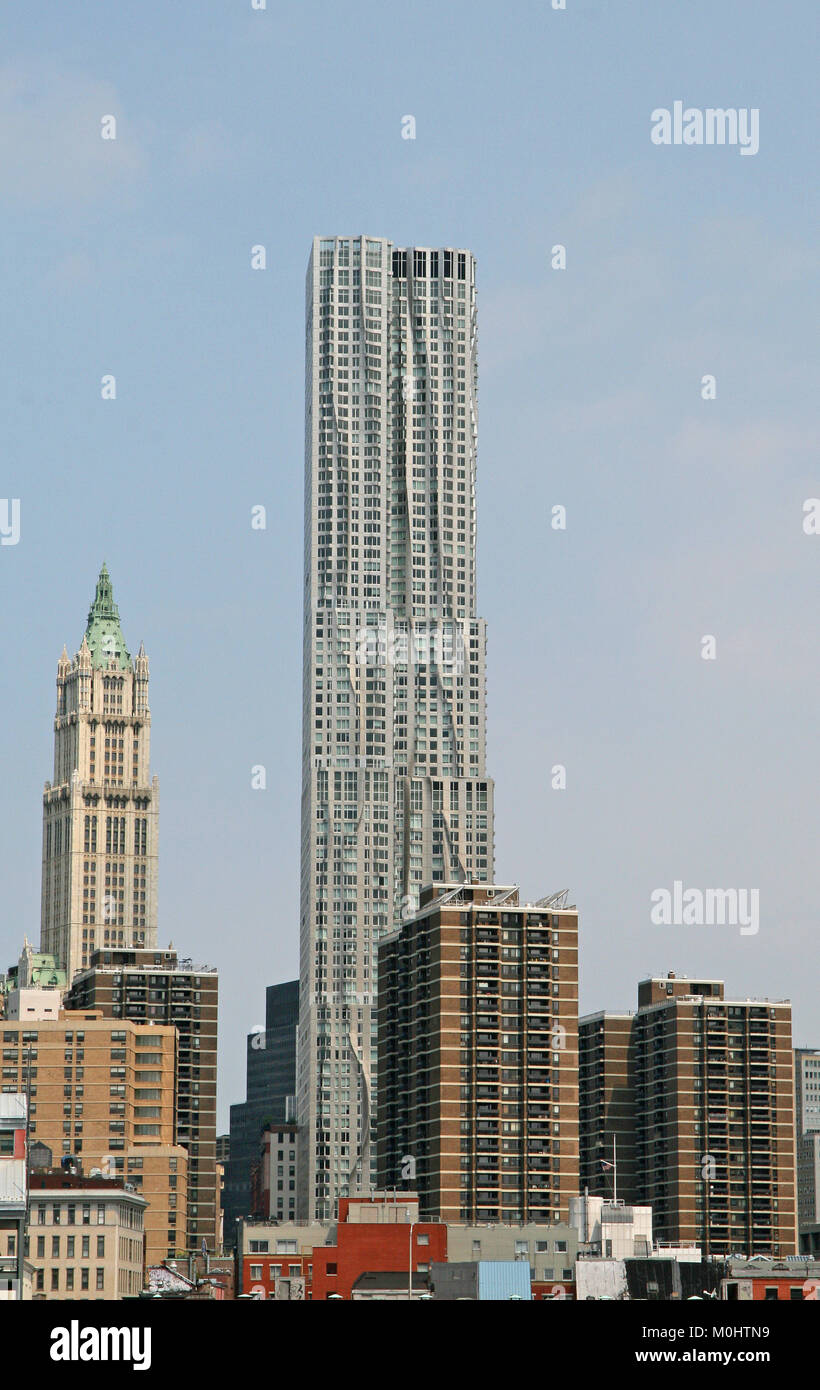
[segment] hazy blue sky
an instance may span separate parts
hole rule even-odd
[[[20,543],[0,548],[2,966],[16,959],[23,935],[39,940],[41,790],[51,771],[55,665],[63,644],[78,649],[101,560],[107,560],[132,654],[143,638],[151,661],[152,764],[160,779],[160,940],[221,969],[221,1128],[230,1102],[244,1098],[244,1034],[264,1017],[264,986],[297,974],[301,700],[304,273],[313,234],[374,234],[405,243],[469,245],[479,258],[479,611],[488,621],[488,768],[496,779],[496,877],[536,897],[569,885],[581,912],[581,1008],[632,1007],[639,976],[665,970],[726,977],[729,993],[793,998],[796,1042],[817,1045],[819,537],[803,533],[803,501],[820,495],[816,426],[816,4],[739,0],[568,0],[565,12],[532,0],[282,5],[255,12],[249,0],[141,0],[140,5],[44,0],[6,9],[0,67],[3,451],[0,496],[21,498]],[[687,886],[759,888],[761,928],[652,926],[649,895],[679,879]],[[677,100],[691,107],[759,108],[760,149],[652,145],[650,113]],[[250,508],[268,506],[268,531],[251,531]],[[251,791],[250,767],[267,765],[267,791]],[[268,270],[250,270],[250,247],[267,246]],[[567,532],[551,530],[552,505],[567,506]],[[550,269],[553,244],[567,245],[567,270]],[[567,790],[551,790],[550,767],[567,766]],[[104,373],[117,376],[117,401],[100,399]],[[117,141],[100,139],[105,114],[117,116]],[[716,375],[717,399],[701,399],[701,377]],[[717,660],[701,659],[703,635],[717,637]],[[416,140],[400,138],[405,114],[416,116]]]

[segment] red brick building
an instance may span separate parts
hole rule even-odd
[[[810,1258],[779,1261],[758,1257],[747,1261],[729,1260],[726,1277],[721,1281],[720,1298],[730,1301],[817,1301],[820,1293],[820,1262]]]
[[[256,1292],[266,1298],[275,1298],[277,1281],[304,1280],[305,1300],[325,1300],[334,1295],[350,1301],[354,1284],[366,1272],[407,1272],[409,1281],[411,1261],[414,1274],[426,1275],[432,1263],[447,1260],[447,1226],[443,1223],[418,1221],[418,1197],[414,1194],[379,1194],[374,1197],[340,1198],[335,1245],[324,1244],[329,1227],[308,1224],[295,1236],[293,1226],[270,1226],[262,1239],[250,1240],[250,1251],[238,1252],[240,1294]]]
[[[447,1227],[441,1222],[418,1222],[418,1201],[406,1202],[400,1196],[396,1202],[358,1197],[340,1199],[336,1245],[313,1248],[311,1298],[324,1300],[334,1293],[349,1301],[355,1281],[366,1272],[406,1271],[409,1279],[412,1248],[412,1269],[414,1273],[425,1273],[433,1262],[447,1261]]]

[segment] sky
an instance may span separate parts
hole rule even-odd
[[[581,1011],[634,1008],[638,978],[664,972],[725,978],[728,996],[793,999],[795,1043],[820,1046],[816,977],[818,913],[818,575],[820,540],[803,505],[817,497],[816,5],[745,0],[570,0],[558,11],[546,0],[417,0],[413,6],[236,0],[143,0],[140,5],[42,3],[6,9],[0,58],[0,254],[2,258],[0,544],[0,969],[17,960],[24,936],[39,941],[41,791],[52,770],[56,659],[79,648],[101,561],[107,562],[131,654],[143,639],[151,662],[152,765],[160,780],[159,942],[220,970],[220,1132],[244,1090],[245,1033],[264,1020],[264,987],[298,975],[304,404],[304,276],[313,235],[382,235],[402,244],[469,246],[477,258],[479,333],[478,613],[488,620],[488,771],[496,780],[496,878],[531,900],[567,887],[579,910]],[[652,143],[652,111],[684,107],[759,111],[759,146]],[[653,892],[690,888],[759,891],[759,927],[653,923]],[[19,499],[19,537],[5,521],[4,500]],[[251,529],[251,507],[267,507],[267,529]],[[251,247],[266,247],[266,269],[251,269]],[[262,764],[267,788],[253,791],[250,768]],[[553,269],[554,246],[566,247],[566,269]],[[102,399],[106,375],[116,377],[116,399]],[[566,508],[566,529],[553,528],[553,507]]]

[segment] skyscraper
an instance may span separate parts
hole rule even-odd
[[[474,256],[462,249],[396,248],[388,239],[315,238],[307,274],[306,333],[306,440],[302,831],[298,1083],[300,1217],[332,1218],[338,1198],[374,1180],[370,1117],[374,1110],[376,944],[415,909],[423,883],[493,880],[493,787],[485,768],[485,625],[476,613],[476,305]]]
[[[148,700],[149,663],[142,645],[133,663],[126,645],[108,571],[103,563],[80,650],[70,662],[65,646],[58,662],[53,781],[44,785],[43,814],[41,950],[52,954],[70,982],[77,971],[88,965],[93,949],[114,946],[156,947],[157,931],[158,778],[149,779],[150,719]]]
[[[232,1247],[236,1236],[236,1220],[248,1216],[254,1209],[252,1202],[252,1171],[259,1161],[263,1126],[268,1122],[274,1127],[292,1121],[295,1090],[296,1034],[298,1019],[298,981],[291,981],[266,988],[265,1027],[248,1035],[246,1050],[246,1102],[230,1105],[229,1157],[225,1167],[223,1202],[226,1243]],[[284,1187],[289,1200],[283,1205],[291,1218],[295,1216],[295,1188]]]

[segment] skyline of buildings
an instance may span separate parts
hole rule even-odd
[[[801,1059],[796,1078],[788,1001],[725,1000],[721,981],[677,979],[673,974],[640,982],[637,1013],[578,1017],[577,912],[555,896],[526,904],[515,887],[494,884],[493,781],[486,776],[485,624],[476,615],[475,461],[477,444],[475,259],[466,250],[395,247],[391,241],[316,237],[308,270],[300,982],[269,987],[290,993],[278,1027],[266,1019],[264,1058],[251,1058],[241,1201],[262,1205],[272,1219],[326,1224],[374,1187],[406,1182],[418,1193],[421,1220],[509,1226],[566,1221],[570,1200],[604,1173],[620,1176],[622,1199],[652,1207],[656,1237],[706,1254],[790,1255],[796,1248],[795,1105],[799,1126],[818,1109],[814,1062]],[[173,1025],[175,1045],[172,1085],[139,1053],[134,1078],[160,1087],[133,1092],[125,1108],[109,1086],[108,1149],[98,1160],[122,1181],[151,1194],[145,1236],[153,1256],[218,1247],[219,1202],[216,1164],[217,971],[157,948],[158,778],[151,778],[148,661],[142,643],[132,663],[103,564],[80,649],[58,661],[53,780],[44,792],[40,971],[54,976],[45,990],[18,980],[6,1006],[3,1090],[29,1092],[29,1133],[41,1137],[37,1046],[59,1033],[65,1051],[60,1147],[64,1158],[98,1152],[97,1134],[89,1148],[84,1055],[73,1072],[68,1046],[73,1013],[90,1028],[102,1021]],[[805,1121],[803,1191],[818,1183],[814,1122]],[[67,985],[59,1014],[40,996]]]

